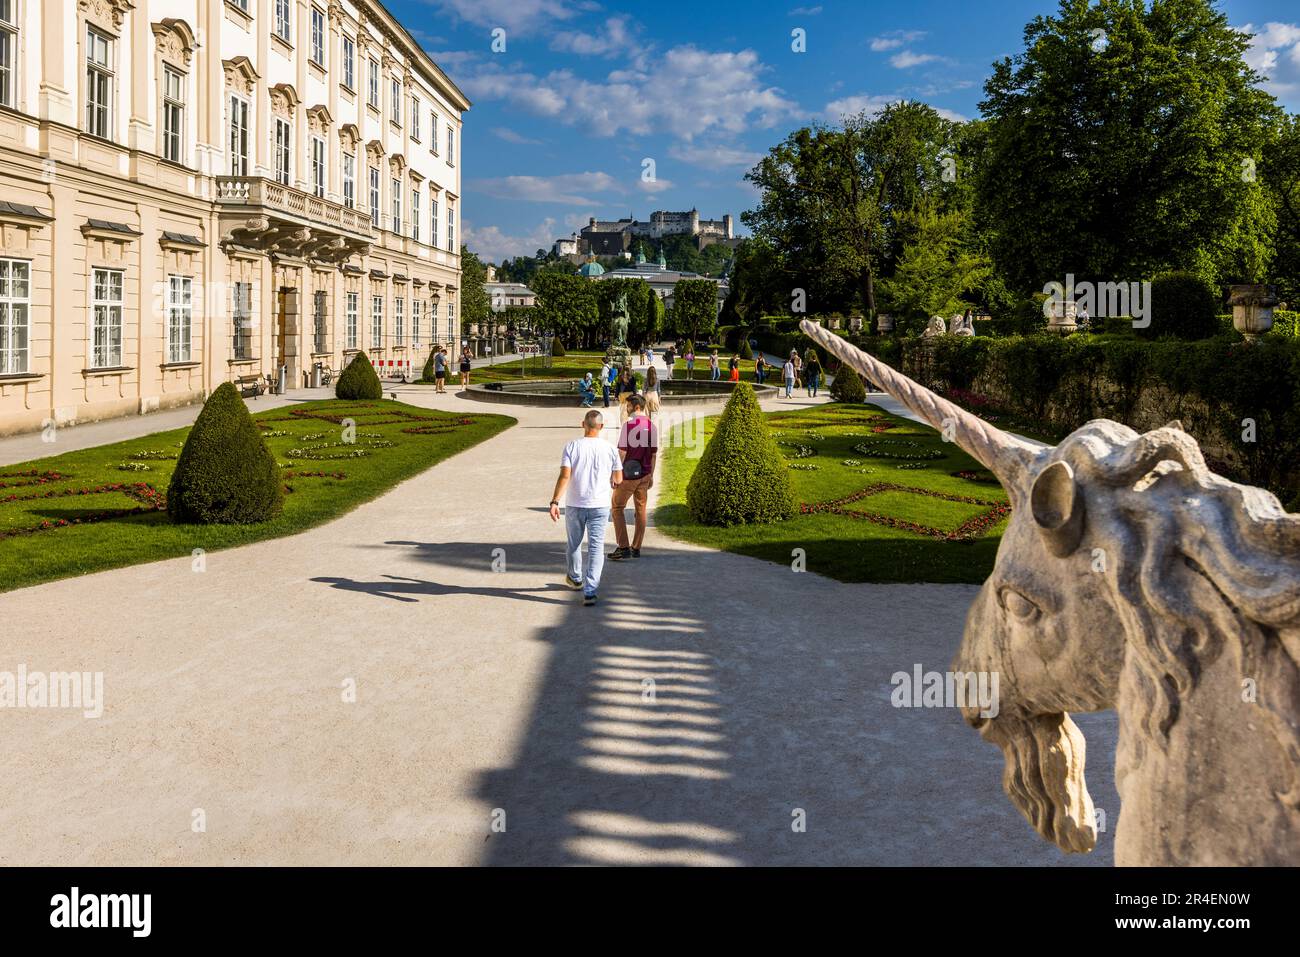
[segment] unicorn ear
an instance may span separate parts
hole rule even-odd
[[[1052,554],[1058,557],[1069,555],[1077,548],[1084,528],[1084,503],[1077,486],[1071,466],[1066,462],[1057,460],[1044,468],[1035,479],[1031,491],[1030,506],[1033,517],[1043,535]]]

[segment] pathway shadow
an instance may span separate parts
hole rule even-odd
[[[1001,792],[1002,755],[966,726],[955,709],[900,709],[890,706],[891,675],[914,666],[945,670],[959,642],[971,586],[848,586],[731,555],[678,549],[648,549],[641,560],[607,564],[598,606],[585,609],[574,595],[557,624],[532,630],[551,650],[511,765],[483,771],[474,797],[505,814],[506,830],[487,834],[482,862],[497,865],[649,864],[729,865],[1109,864],[1109,846],[1089,856],[1068,858],[1036,836]],[[503,548],[511,570],[561,573],[561,544],[390,543],[415,548],[420,559],[442,569],[485,569],[492,548]],[[1090,745],[1089,779],[1100,807],[1119,809],[1109,785],[1115,722],[1104,715],[1081,717]]]
[[[385,575],[384,580],[367,582],[344,578],[326,577],[317,577],[310,580],[329,585],[335,589],[363,593],[404,602],[417,602],[420,598],[411,596],[446,597],[462,595],[473,595],[491,598],[505,598],[554,604],[566,603],[558,598],[548,598],[536,593],[558,593],[566,590],[559,584],[544,586],[540,588],[501,588],[471,587],[441,584],[436,582],[399,576]]]

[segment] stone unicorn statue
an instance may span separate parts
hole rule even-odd
[[[1195,440],[1176,422],[1142,435],[1110,419],[1088,422],[1055,447],[1040,447],[989,425],[807,320],[802,330],[954,441],[998,477],[1014,506],[994,567],[969,613],[954,672],[999,672],[1000,709],[991,720],[964,708],[965,720],[1004,752],[1003,790],[1038,832],[1067,852],[1088,852],[1096,843],[1094,812],[1084,779],[1085,741],[1068,712],[1116,709],[1120,718],[1115,777],[1122,804],[1115,832],[1115,863],[1122,865],[1297,865],[1300,857],[1300,515],[1286,513],[1272,493],[1226,480],[1208,469]]]

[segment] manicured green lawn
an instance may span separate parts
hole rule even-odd
[[[933,430],[870,405],[828,404],[807,409],[769,413],[765,417],[791,467],[791,479],[802,513],[789,521],[768,525],[711,528],[694,523],[685,504],[686,488],[697,462],[680,441],[665,442],[662,486],[654,523],[662,532],[682,540],[788,565],[795,561],[794,549],[804,549],[807,570],[848,582],[982,582],[991,571],[1007,513],[1007,495],[987,471]],[[711,435],[716,417],[706,420],[706,435]]]
[[[275,409],[255,415],[269,447],[282,465],[287,492],[283,513],[270,522],[244,526],[172,525],[164,511],[167,486],[189,428],[160,432],[137,439],[0,468],[0,591],[105,569],[190,554],[196,549],[216,550],[294,533],[336,518],[438,462],[508,428],[516,420],[497,414],[452,415],[387,400],[360,402],[328,400]],[[355,443],[343,442],[344,418],[355,422]]]

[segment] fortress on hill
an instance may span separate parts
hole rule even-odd
[[[697,208],[682,212],[670,211],[653,211],[648,221],[640,221],[630,217],[612,221],[604,221],[591,218],[588,224],[570,238],[556,240],[555,251],[562,255],[593,255],[604,256],[629,254],[637,240],[657,241],[669,236],[684,235],[694,237],[698,248],[718,243],[734,243],[733,217],[725,213],[720,220],[702,219]]]

